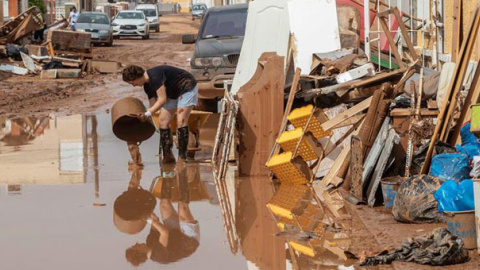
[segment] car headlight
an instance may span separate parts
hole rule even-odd
[[[198,66],[205,67],[212,66],[217,67],[222,65],[223,63],[223,61],[221,57],[210,57],[206,58],[196,58],[194,61],[195,65]]]
[[[152,22],[158,22],[158,20],[157,19],[153,19]]]
[[[110,31],[106,30],[100,30],[99,33],[104,34],[106,34]]]
[[[81,32],[85,32],[85,30],[83,29],[76,29],[76,31]]]
[[[116,23],[113,23],[110,25],[115,26],[120,26]]]
[[[145,23],[143,23],[141,24],[137,25],[141,27],[145,26]]]

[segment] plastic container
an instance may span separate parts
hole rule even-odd
[[[142,122],[136,116],[142,113],[146,113],[146,109],[143,103],[139,99],[131,97],[127,97],[116,102],[111,109],[113,133],[120,139],[129,142],[135,143],[144,141],[150,138],[155,132],[155,127],[150,121]]]
[[[384,203],[385,206],[387,210],[391,209],[393,206],[396,195],[401,183],[400,179],[402,179],[398,176],[394,176],[396,177],[391,177],[385,178],[381,180],[381,185]]]
[[[462,238],[464,242],[467,249],[476,249],[477,247],[476,231],[475,224],[475,211],[459,211],[457,212],[445,212],[446,216],[447,216],[446,221],[449,230],[452,234]]]

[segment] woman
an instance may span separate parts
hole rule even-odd
[[[139,115],[139,120],[144,121],[159,110],[160,144],[163,154],[162,163],[173,163],[175,160],[171,149],[173,145],[169,125],[173,116],[177,113],[177,129],[179,156],[182,160],[186,160],[187,147],[189,134],[188,125],[188,119],[193,108],[197,105],[198,97],[198,90],[197,83],[193,75],[186,71],[172,66],[163,65],[152,68],[145,71],[143,68],[135,65],[129,65],[123,71],[123,80],[128,83],[134,86],[143,86],[144,90],[148,97],[150,106],[146,113]]]

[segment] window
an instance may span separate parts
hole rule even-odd
[[[109,24],[109,22],[108,17],[104,14],[92,14],[82,13],[84,14],[80,14],[80,16],[77,22],[78,23],[88,23],[105,24]]]
[[[143,13],[137,12],[121,12],[117,15],[117,19],[145,19]]]
[[[228,36],[244,36],[246,26],[247,12],[246,8],[241,10],[231,10],[219,12],[210,13],[206,19],[204,28],[202,34],[201,38],[204,39]]]
[[[154,9],[139,9],[144,13],[146,17],[156,17],[157,15],[156,10]]]

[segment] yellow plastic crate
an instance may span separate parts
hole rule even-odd
[[[295,109],[291,112],[287,118],[290,123],[297,128],[303,128],[307,122],[310,116],[311,112],[315,109],[313,105],[308,105],[303,107]],[[320,125],[328,120],[328,119],[321,110],[316,110],[313,116],[307,129],[307,131],[313,132],[314,137],[318,139],[323,137],[332,135],[332,131],[324,131]]]
[[[313,133],[307,132],[302,139],[297,155],[301,156],[305,161],[309,161],[319,159],[322,155],[322,148],[321,146],[311,134]],[[284,151],[294,152],[301,137],[303,133],[302,128],[297,128],[290,131],[285,131],[281,133],[277,140],[277,142]]]
[[[310,188],[306,186],[302,185],[296,185],[292,186],[280,186],[279,188],[267,205],[267,207],[275,216],[279,217],[283,217],[289,220],[293,220],[295,215],[303,213],[304,209],[307,205],[308,201],[312,199],[312,194]]]
[[[292,159],[292,152],[288,151],[283,153],[272,156],[270,160],[265,164],[277,177],[282,184],[304,184],[309,183],[314,173],[309,169],[307,164],[300,158]]]

